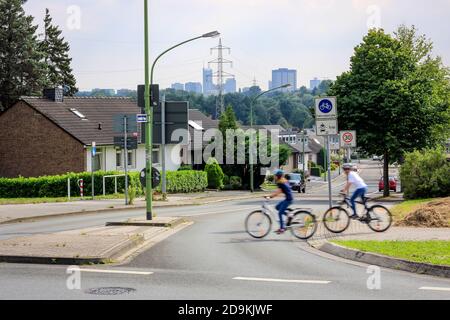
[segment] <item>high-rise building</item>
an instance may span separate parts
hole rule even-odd
[[[172,89],[184,91],[185,87],[184,89],[184,84],[180,83],[175,83],[171,85],[171,87]]]
[[[272,73],[272,78],[271,85],[270,89],[276,88],[282,86],[286,84],[290,84],[291,86],[287,88],[281,89],[284,92],[288,92],[295,91],[297,88],[297,70],[292,70],[285,68],[279,68],[281,69],[273,70]]]
[[[236,93],[237,88],[236,81],[234,78],[230,78],[226,80],[224,87],[224,93]]]
[[[215,94],[216,90],[216,89],[213,83],[213,70],[209,68],[204,68],[203,71],[203,93],[206,95],[210,95]]]
[[[310,90],[313,90],[319,87],[319,86],[322,81],[316,77],[312,80],[310,80]]]
[[[202,84],[198,82],[189,82],[185,84],[185,91],[190,92],[197,93],[201,94],[202,92]]]

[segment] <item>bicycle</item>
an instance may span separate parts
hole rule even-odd
[[[381,205],[376,205],[369,207],[367,204],[369,198],[365,197],[363,201],[355,201],[358,203],[364,205],[364,209],[365,211],[362,217],[358,216],[357,220],[368,225],[369,228],[375,232],[381,233],[386,231],[392,226],[392,214],[387,208]],[[351,219],[352,219],[348,211],[344,206],[345,205],[349,208],[351,208],[350,198],[345,194],[341,193],[340,195],[344,198],[339,204],[340,205],[328,209],[324,216],[323,221],[326,228],[330,232],[338,234],[343,232],[348,229]]]
[[[278,213],[273,210],[269,205],[269,199],[266,197],[261,209],[250,213],[247,217],[245,223],[246,231],[252,238],[261,239],[267,236],[272,229],[273,220],[278,221]],[[306,240],[312,237],[315,233],[317,229],[316,217],[309,211],[305,209],[293,209],[287,208],[288,224],[287,229],[290,229],[292,234],[297,238],[302,240]]]

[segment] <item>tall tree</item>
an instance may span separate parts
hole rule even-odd
[[[0,111],[7,109],[22,95],[30,95],[39,93],[42,87],[45,69],[42,63],[42,54],[40,53],[38,40],[35,34],[37,26],[33,25],[33,17],[26,15],[23,8],[24,0],[0,0],[0,103]]]
[[[343,73],[331,87],[329,95],[337,95],[340,107],[339,114],[340,127],[357,130],[359,143],[363,150],[371,154],[384,154],[384,172],[385,186],[384,195],[389,196],[389,163],[400,160],[404,152],[427,146],[436,142],[436,126],[448,126],[448,119],[445,115],[449,106],[448,95],[443,88],[448,88],[448,71],[435,60],[417,58],[431,55],[431,46],[419,45],[416,40],[407,43],[386,33],[382,30],[371,30],[364,38],[362,43],[355,48],[355,52],[351,60],[351,67],[350,71]],[[420,48],[419,52],[411,48]]]
[[[40,44],[40,48],[44,55],[44,60],[47,68],[46,83],[46,87],[63,87],[66,95],[72,96],[79,91],[76,85],[76,80],[72,72],[71,64],[72,60],[69,56],[70,47],[69,44],[62,35],[62,31],[56,26],[52,24],[52,19],[50,15],[49,9],[46,9],[46,14],[44,20],[44,38]]]

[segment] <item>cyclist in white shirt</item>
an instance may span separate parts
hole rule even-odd
[[[359,196],[364,202],[364,197],[368,190],[368,186],[364,181],[359,175],[358,173],[352,170],[352,166],[347,164],[343,166],[344,171],[347,176],[348,180],[346,185],[342,192],[347,193],[352,185],[356,188],[351,198],[351,204],[353,212],[353,216],[350,217],[357,220],[358,216],[356,212],[356,206],[355,201]]]

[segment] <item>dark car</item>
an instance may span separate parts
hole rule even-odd
[[[302,174],[296,173],[292,173],[287,175],[287,178],[292,189],[292,190],[297,191],[300,193],[306,193],[306,184],[304,179],[303,178]]]
[[[396,177],[389,177],[389,189],[392,191],[397,192],[397,187],[398,181]],[[384,177],[381,177],[379,181],[379,190],[380,192],[384,190]]]

